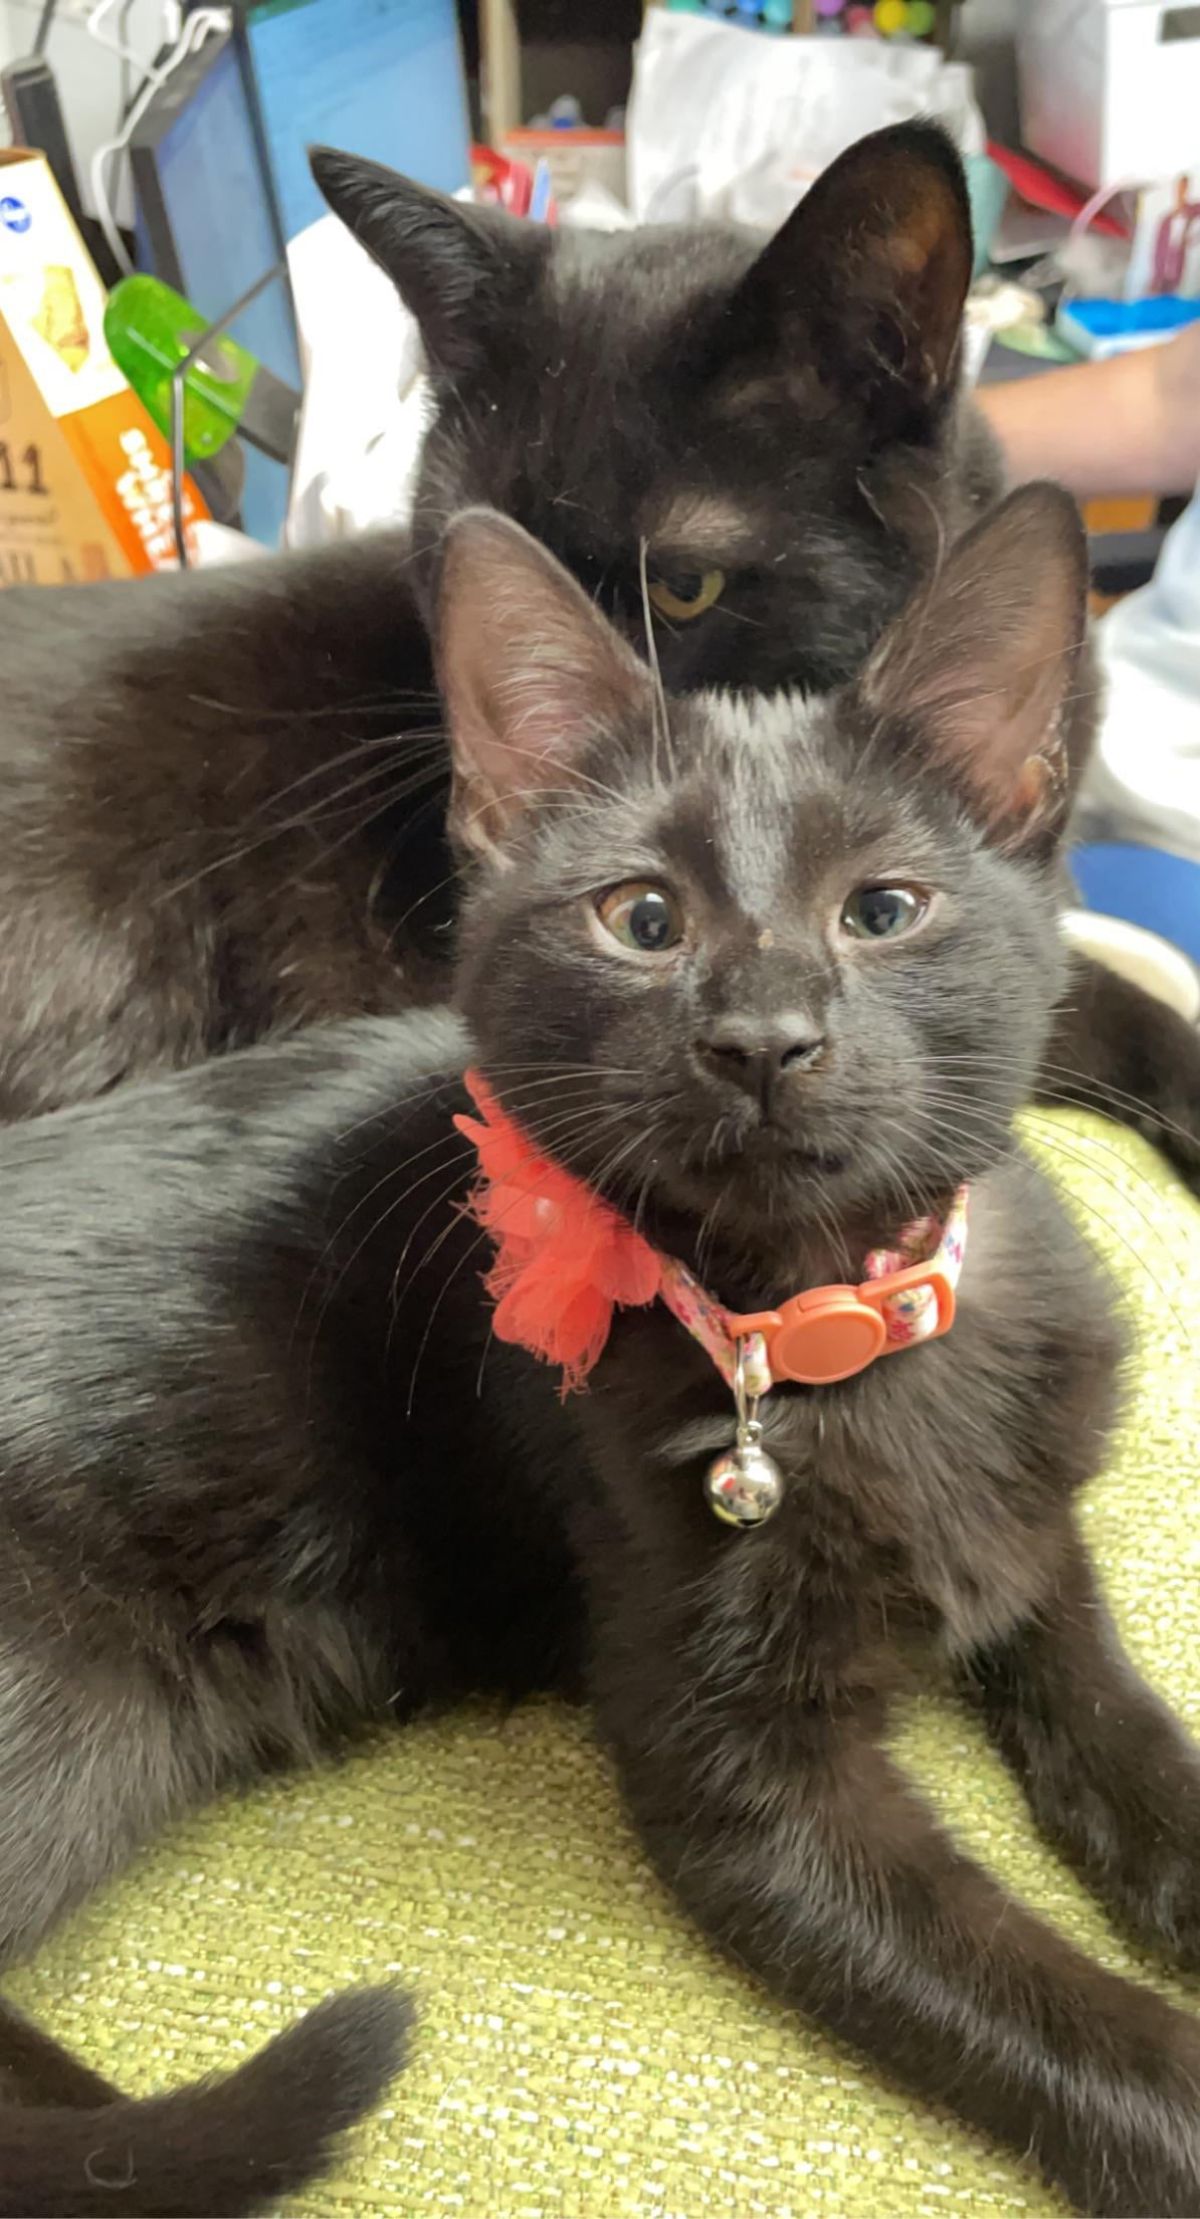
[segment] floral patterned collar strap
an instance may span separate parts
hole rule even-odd
[[[497,1250],[485,1282],[495,1301],[494,1333],[561,1367],[564,1393],[581,1388],[607,1342],[614,1308],[662,1301],[701,1346],[734,1392],[737,1431],[734,1446],[711,1465],[705,1483],[710,1507],[729,1524],[758,1525],[771,1515],[782,1497],[782,1475],[761,1447],[760,1400],[782,1381],[818,1387],[849,1379],[879,1359],[948,1332],[966,1245],[968,1190],[960,1187],[944,1219],[925,1217],[902,1228],[896,1249],[870,1252],[860,1285],[830,1285],[795,1294],[773,1310],[735,1314],[714,1301],[684,1265],[659,1253],[609,1205],[540,1153],[498,1103],[480,1074],[468,1071],[464,1082],[480,1117],[455,1116],[455,1126],[475,1145],[482,1173],[468,1207]]]
[[[966,1247],[968,1188],[959,1188],[945,1218],[925,1217],[903,1227],[895,1250],[876,1249],[867,1256],[861,1285],[829,1285],[794,1295],[775,1310],[735,1314],[713,1302],[687,1268],[670,1258],[663,1258],[660,1296],[707,1352],[731,1385],[740,1348],[748,1390],[759,1398],[782,1380],[811,1385],[832,1384],[855,1375],[879,1357],[944,1334],[954,1321],[956,1288]]]

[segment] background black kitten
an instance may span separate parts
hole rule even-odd
[[[1197,1756],[1119,1653],[1069,1507],[1104,1451],[1119,1344],[1100,1271],[1011,1136],[1060,982],[1056,850],[1067,808],[1085,576],[1078,523],[1066,496],[1031,488],[961,542],[852,687],[825,701],[658,698],[646,669],[551,558],[499,517],[465,517],[449,537],[442,656],[454,738],[453,822],[471,879],[458,990],[469,1029],[446,1013],[311,1032],[0,1136],[0,1796],[20,1820],[0,1836],[0,1933],[20,1948],[169,1816],[223,1782],[314,1754],[362,1720],[479,1688],[587,1687],[650,1855],[717,1944],[901,2077],[1028,2154],[1089,2212],[1189,2214],[1200,2205],[1199,2030],[1190,2017],[1106,1974],[1011,1901],[941,1833],[887,1756],[888,1712],[914,1658],[947,1659],[983,1709],[1039,1815],[1116,1914],[1188,1965],[1200,1962]],[[777,1388],[763,1410],[787,1495],[771,1524],[735,1537],[710,1517],[700,1479],[731,1433],[730,1395],[710,1362],[661,1306],[619,1316],[587,1394],[562,1402],[553,1375],[492,1336],[477,1233],[462,1208],[475,1166],[451,1121],[469,1056],[526,1129],[740,1308],[843,1275],[911,1213],[972,1178],[970,1242],[953,1333],[830,1389]]]
[[[376,165],[325,149],[313,155],[313,171],[330,204],[391,277],[419,322],[437,401],[420,468],[414,527],[418,579],[429,596],[439,533],[455,510],[479,501],[513,516],[561,559],[644,647],[639,547],[645,541],[650,582],[677,590],[655,637],[668,686],[797,684],[820,691],[849,678],[937,554],[1001,489],[1001,470],[982,420],[958,406],[960,327],[973,256],[962,164],[941,130],[916,123],[873,134],[831,166],[772,240],[721,225],[650,227],[625,235],[553,230],[447,200]],[[703,607],[698,587],[718,573],[720,596]]]

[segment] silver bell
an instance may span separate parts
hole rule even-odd
[[[708,1468],[704,1483],[706,1499],[715,1515],[729,1525],[745,1528],[760,1525],[776,1513],[783,1496],[783,1482],[779,1467],[754,1437],[762,1430],[756,1425],[740,1427],[738,1443],[717,1457]]]

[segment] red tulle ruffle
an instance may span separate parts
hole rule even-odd
[[[471,1070],[463,1081],[483,1121],[459,1114],[453,1122],[477,1149],[482,1176],[470,1199],[470,1212],[495,1242],[496,1255],[484,1282],[495,1303],[494,1330],[500,1339],[517,1344],[563,1369],[565,1391],[580,1389],[601,1353],[609,1335],[614,1306],[644,1306],[660,1292],[661,1264],[656,1252],[620,1215],[573,1176],[542,1155],[503,1110],[480,1074]]]

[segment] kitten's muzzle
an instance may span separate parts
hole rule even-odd
[[[817,1031],[810,1015],[792,1010],[767,1019],[733,1015],[714,1020],[694,1045],[696,1057],[706,1073],[752,1099],[767,1117],[779,1098],[823,1062],[827,1051],[826,1037]]]

